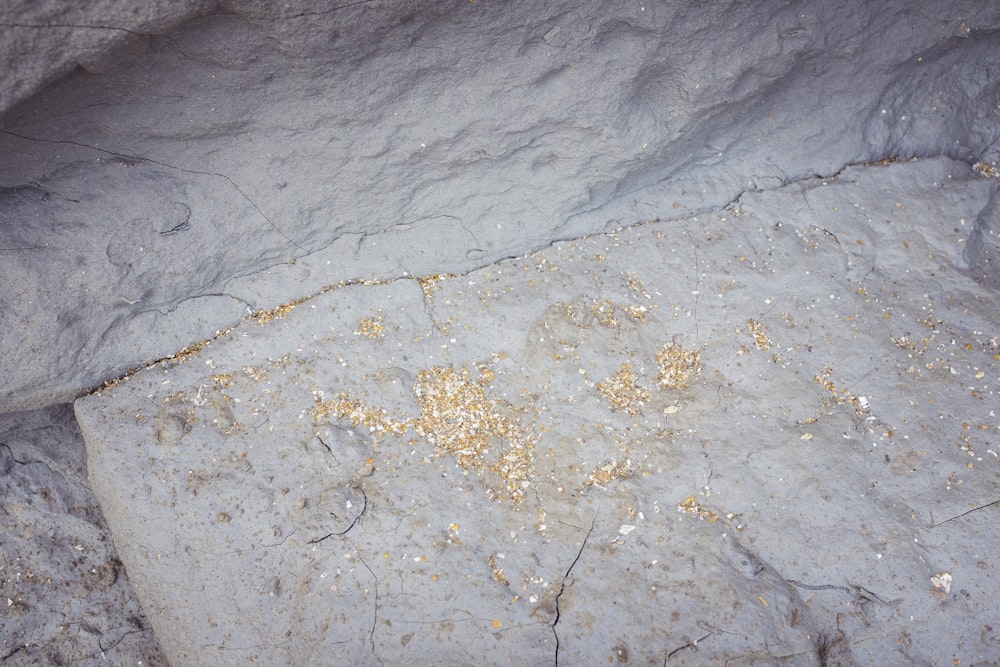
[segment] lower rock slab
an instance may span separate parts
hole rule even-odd
[[[162,362],[75,404],[89,453],[90,475],[124,564],[172,664],[405,664],[470,661],[492,664],[724,664],[975,663],[1000,652],[996,631],[983,623],[998,593],[994,496],[1000,464],[988,451],[996,432],[997,351],[995,297],[961,271],[960,220],[973,221],[989,187],[964,166],[944,160],[852,169],[834,181],[808,183],[743,197],[734,209],[680,221],[657,222],[565,243],[471,273],[340,287],[241,326],[178,361]]]

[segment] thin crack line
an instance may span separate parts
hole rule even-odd
[[[830,584],[812,585],[792,579],[785,579],[786,583],[792,586],[803,589],[815,591],[834,590],[844,592],[861,599],[882,604],[889,604],[874,592],[862,586],[851,584],[844,586]]]
[[[576,556],[566,571],[562,579],[559,590],[555,597],[555,616],[551,624],[552,631],[555,638],[555,665],[558,667],[560,644],[559,638],[556,632],[555,627],[559,621],[561,614],[559,606],[559,600],[565,589],[566,582],[572,570],[580,559],[590,537],[594,529],[596,522],[597,514],[595,513],[590,527]]]
[[[138,36],[152,36],[152,34],[137,31],[126,28],[115,26],[84,24],[72,24],[50,23],[42,24],[20,23],[2,23],[0,27],[11,28],[20,28],[43,29],[57,28],[86,29],[116,31],[122,32]]]
[[[353,7],[370,3],[373,0],[360,0],[335,7],[323,11],[303,12],[296,14],[284,15],[269,17],[264,17],[268,20],[276,21],[285,20],[316,16],[322,16]]]
[[[373,621],[369,635],[369,639],[371,646],[372,653],[374,654],[381,664],[382,660],[378,656],[376,651],[375,634],[377,627],[379,603],[379,589],[378,587],[379,581],[378,577],[359,554],[358,559],[370,573],[374,580],[374,598]]]
[[[278,227],[276,223],[262,211],[255,201],[248,196],[236,183],[232,178],[225,174],[184,168],[151,158],[138,156],[112,151],[72,140],[56,140],[42,139],[20,134],[3,128],[0,132],[23,140],[54,144],[63,144],[72,145],[99,152],[111,156],[155,164],[184,173],[218,177],[226,180],[239,195],[244,198],[265,221],[281,236],[289,243],[304,252],[308,252],[306,248],[302,246],[292,239]]]
[[[664,660],[664,664],[678,652],[688,648],[696,648],[698,644],[713,635],[713,632],[709,632],[701,637],[676,648],[669,653]]]
[[[62,200],[73,203],[81,203],[81,200],[65,197],[47,188],[41,184],[35,179],[29,179],[30,182],[35,185],[38,189],[43,191],[43,201],[51,194]]]
[[[279,542],[272,544],[265,544],[261,546],[264,548],[272,548],[283,545],[289,538],[297,532],[297,529],[293,529],[293,530],[282,538]]]
[[[223,297],[231,299],[244,305],[250,315],[253,311],[250,303],[243,298],[222,292],[210,292],[208,293],[198,294],[186,297],[174,303],[166,310],[156,306],[153,306],[146,310],[139,310],[138,313],[151,312],[154,310],[162,315],[168,315],[176,311],[183,303],[208,297]],[[128,304],[132,305],[143,300],[141,299],[131,301],[122,295],[121,297]]]
[[[944,520],[931,526],[931,528],[935,528],[951,521],[953,521],[963,517],[971,513],[993,506],[1000,506],[1000,500],[996,500],[974,508],[970,509],[963,513]]]
[[[144,627],[138,629],[127,631],[116,640],[106,647],[103,644],[103,637],[98,639],[98,645],[102,658],[104,653],[116,647],[124,641],[129,636],[134,634],[150,632],[152,628],[148,627]],[[90,657],[96,657],[94,653]]]
[[[6,443],[0,443],[0,447],[2,447],[8,451],[11,456],[11,460],[16,464],[24,465],[33,463],[37,463],[39,461],[24,461],[17,459],[12,448]]]
[[[368,506],[368,500],[364,490],[359,488],[363,496],[364,500],[363,506],[360,511],[348,527],[344,530],[340,532],[332,532],[322,537],[309,540],[306,544],[316,544],[325,540],[333,536],[343,536],[355,527],[366,511]]]
[[[8,653],[4,655],[0,655],[0,661],[5,661],[9,659],[16,654],[21,651],[28,652],[29,644],[18,644]]]

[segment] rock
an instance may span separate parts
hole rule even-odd
[[[1000,38],[996,31],[975,29],[968,24],[960,24],[962,37],[927,46],[917,55],[899,63],[891,72],[891,82],[871,112],[865,134],[874,145],[884,145],[887,153],[902,158],[942,154],[971,163],[981,161],[995,165],[1000,158],[1000,87],[992,69]],[[991,105],[992,111],[983,113]]]
[[[0,409],[14,410],[66,399],[233,326],[250,311],[271,309],[347,281],[464,272],[565,240],[644,220],[677,218],[722,207],[746,192],[766,190],[815,174],[834,175],[850,164],[929,154],[996,159],[996,91],[988,74],[995,65],[1000,5],[966,0],[944,22],[933,3],[893,2],[858,8],[816,1],[764,11],[757,4],[691,8],[658,4],[561,2],[514,9],[482,3],[353,4],[323,12],[308,4],[236,4],[136,42],[127,54],[107,55],[108,64],[66,77],[3,115],[0,150],[9,157],[0,167],[0,279],[8,288],[0,297],[5,344],[21,353],[2,357]],[[121,27],[152,32],[207,5],[191,3],[161,14],[137,14]]]
[[[70,405],[63,405],[37,411],[0,415],[0,606],[3,616],[3,632],[0,636],[0,659],[5,666],[113,663],[158,666],[167,664],[115,551],[104,518],[88,483],[84,445]]]
[[[0,655],[5,664],[111,662],[164,664],[150,623],[175,664],[422,662],[476,653],[486,660],[695,664],[800,660],[804,664],[996,662],[997,635],[986,619],[998,592],[990,573],[995,464],[997,193],[1000,4],[962,0],[944,16],[935,2],[673,5],[658,3],[353,3],[327,8],[304,2],[53,3],[43,0],[0,8],[0,333],[0,412],[36,408],[0,418],[0,551],[6,612]],[[76,404],[90,452],[90,473],[120,550],[115,550],[83,476],[80,431],[64,403],[108,381],[112,385]]]
[[[1000,289],[1000,273],[996,267],[1000,267],[1000,187],[994,187],[987,204],[976,217],[974,227],[965,250],[965,258],[969,264],[970,274],[978,280],[994,289]]]
[[[807,179],[772,191],[745,194],[728,209],[566,241],[462,275],[414,277],[334,288],[275,314],[265,324],[247,321],[183,360],[163,361],[74,404],[88,449],[92,481],[130,576],[171,664],[309,664],[332,655],[349,664],[400,664],[481,653],[486,664],[605,661],[688,664],[771,663],[794,655],[800,664],[979,661],[997,654],[997,639],[981,626],[1000,591],[987,565],[996,472],[987,413],[997,390],[994,295],[963,273],[961,219],[972,220],[994,183],[960,163],[943,158],[846,169],[837,179]]]
[[[178,2],[157,2],[137,3],[126,0],[100,0],[83,4],[24,0],[9,0],[0,11],[0,23],[5,31],[0,43],[0,57],[6,77],[0,89],[0,112],[5,111],[53,81],[72,72],[101,73],[114,68],[131,49],[154,34],[172,27],[200,13],[206,12],[216,3],[205,0],[182,0]]]

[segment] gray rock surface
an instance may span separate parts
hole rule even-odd
[[[1000,152],[995,63],[1000,47],[1000,5],[968,0],[942,17],[935,3],[894,2],[850,8],[818,1],[792,5],[743,4],[694,8],[656,3],[552,3],[514,8],[486,3],[357,3],[334,10],[237,6],[144,39],[111,66],[65,78],[4,115],[0,132],[0,219],[1,314],[6,344],[22,353],[0,359],[2,410],[22,409],[77,396],[81,392],[232,325],[248,312],[306,296],[344,280],[465,271],[566,239],[645,219],[677,217],[722,206],[746,191],[764,190],[814,174],[832,175],[848,164],[939,153],[963,160],[997,161]]]
[[[971,275],[985,284],[995,289],[1000,289],[1000,272],[997,267],[1000,267],[1000,187],[994,187],[987,204],[978,215],[966,250],[965,257],[969,265]]]
[[[101,73],[121,62],[123,52],[157,32],[170,28],[217,5],[209,0],[189,0],[136,3],[129,0],[100,0],[84,3],[72,3],[23,0],[7,0],[0,9],[0,29],[4,30],[0,43],[0,64],[5,74],[4,85],[0,87],[0,111],[5,111],[58,78],[76,71]]]
[[[994,560],[998,362],[996,296],[965,274],[961,248],[983,199],[994,184],[961,163],[943,159],[847,169],[836,179],[808,179],[777,190],[746,195],[727,210],[576,239],[469,273],[348,286],[315,296],[262,325],[250,320],[183,361],[164,361],[76,403],[93,482],[127,568],[171,664],[313,664],[333,654],[339,664],[413,664],[481,654],[486,664],[590,664],[631,661],[640,664],[986,664],[1000,655],[1000,642],[989,620],[999,589]]]
[[[114,664],[119,665],[166,665],[150,627],[115,552],[105,520],[87,479],[84,443],[68,404],[37,411],[0,415],[0,628],[0,663],[6,666]]]
[[[415,653],[449,662],[470,644],[493,659],[586,662],[701,664],[734,655],[747,664],[991,664],[1000,662],[988,601],[996,595],[995,560],[998,204],[1000,4],[923,2],[754,4],[367,2],[330,6],[301,2],[17,2],[0,6],[0,410],[1,626],[3,664],[163,664],[150,622],[176,664],[243,659],[405,662]],[[476,397],[508,419],[486,423],[490,453],[436,455],[434,445],[471,436],[423,415],[421,399],[450,377],[453,397]],[[123,554],[119,560],[82,472],[82,436],[65,402],[128,371],[152,364],[139,378],[79,403],[93,478]],[[403,438],[368,431],[315,395],[349,391],[357,408],[377,406],[409,429]],[[515,507],[501,461],[515,431],[533,445],[533,476]],[[661,387],[658,356],[700,351],[703,369],[683,390]],[[222,600],[269,624],[254,634]],[[234,649],[217,654],[181,643],[188,628],[208,646]],[[169,499],[173,506],[128,506],[129,497]],[[199,590],[162,563],[189,566]],[[134,394],[160,374],[174,384]],[[466,421],[490,416],[460,403]]]

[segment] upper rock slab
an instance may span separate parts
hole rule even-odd
[[[166,31],[200,13],[206,13],[218,4],[212,0],[181,0],[142,2],[131,0],[100,0],[84,3],[68,3],[55,1],[9,0],[0,9],[0,62],[5,75],[0,91],[0,114],[54,80],[78,69],[93,73],[105,71],[121,59],[121,48],[154,34]]]
[[[728,6],[558,2],[517,6],[462,2],[362,3],[325,11],[282,5],[281,13],[257,6],[199,17],[165,34],[147,36],[104,66],[75,73],[5,114],[0,132],[0,317],[6,353],[0,361],[0,409],[12,410],[64,399],[228,327],[253,310],[296,299],[343,280],[464,272],[500,259],[614,226],[711,210],[740,195],[893,155],[944,153],[965,161],[996,159],[1000,146],[991,71],[999,57],[1000,4],[966,0],[942,19],[936,2],[833,3],[817,1],[791,6],[736,3]]]

